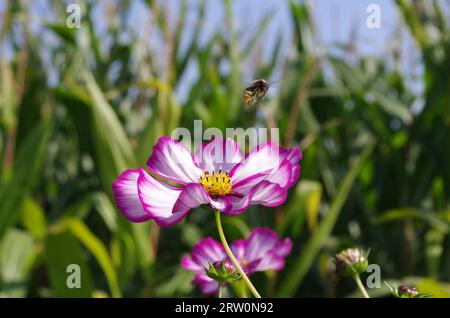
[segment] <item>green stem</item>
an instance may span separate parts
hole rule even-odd
[[[238,280],[232,283],[231,284],[231,285],[234,291],[239,298],[249,298],[248,291],[248,289],[244,282],[242,280]]]
[[[218,298],[223,298],[222,292],[222,288],[219,284]]]
[[[356,275],[353,277],[358,287],[362,294],[363,294],[364,298],[370,298],[370,297],[367,292],[359,276],[360,275]]]
[[[248,277],[243,270],[238,261],[237,261],[230,248],[225,237],[221,222],[220,215],[220,211],[215,211],[215,215],[216,223],[221,241],[228,256],[235,267],[239,273],[241,277],[247,286],[254,296],[256,298],[261,298],[260,294],[258,292],[251,282]]]

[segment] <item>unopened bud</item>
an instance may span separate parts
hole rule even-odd
[[[389,287],[389,288],[393,296],[397,298],[428,298],[432,296],[432,294],[428,293],[421,293],[416,290],[416,288],[410,287],[403,285],[402,285],[397,288],[393,286],[387,282],[384,283]]]
[[[368,266],[368,252],[358,248],[348,248],[335,255],[334,259],[336,266],[336,272],[341,275],[350,276],[358,275],[366,271]]]
[[[240,276],[233,265],[229,260],[225,260],[221,261],[214,262],[209,264],[209,268],[205,269],[208,276],[213,279],[221,283],[229,283],[238,280]]]
[[[409,298],[418,295],[418,290],[417,292],[416,288],[410,287],[403,285],[402,285],[398,287],[397,292],[399,296],[405,298],[403,297]]]

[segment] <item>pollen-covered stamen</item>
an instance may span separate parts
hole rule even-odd
[[[226,195],[231,192],[232,185],[231,180],[227,172],[223,173],[220,169],[216,174],[213,170],[211,174],[207,171],[205,171],[203,176],[200,177],[199,182],[212,197]]]

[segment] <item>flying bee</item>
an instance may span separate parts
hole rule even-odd
[[[245,88],[243,95],[243,100],[245,107],[248,107],[254,104],[255,104],[258,99],[263,97],[268,93],[269,87],[269,82],[263,79],[259,79],[251,82],[249,86]]]

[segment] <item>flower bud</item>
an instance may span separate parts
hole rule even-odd
[[[351,276],[358,275],[366,271],[368,266],[368,252],[358,248],[349,248],[342,251],[338,254],[336,254],[334,259],[336,266],[336,272],[341,275],[347,276]]]
[[[403,285],[402,285],[398,287],[397,290],[398,295],[402,298],[410,298],[415,296],[419,294],[416,288],[410,287]]]
[[[388,287],[390,290],[392,295],[397,298],[427,298],[432,297],[432,294],[428,293],[421,293],[416,290],[416,288],[410,287],[403,285],[402,285],[397,288],[385,281],[385,283]]]
[[[218,261],[214,263],[209,263],[209,268],[205,269],[208,276],[213,279],[220,283],[230,283],[239,279],[240,276],[232,263],[228,260],[224,260],[222,261]]]

